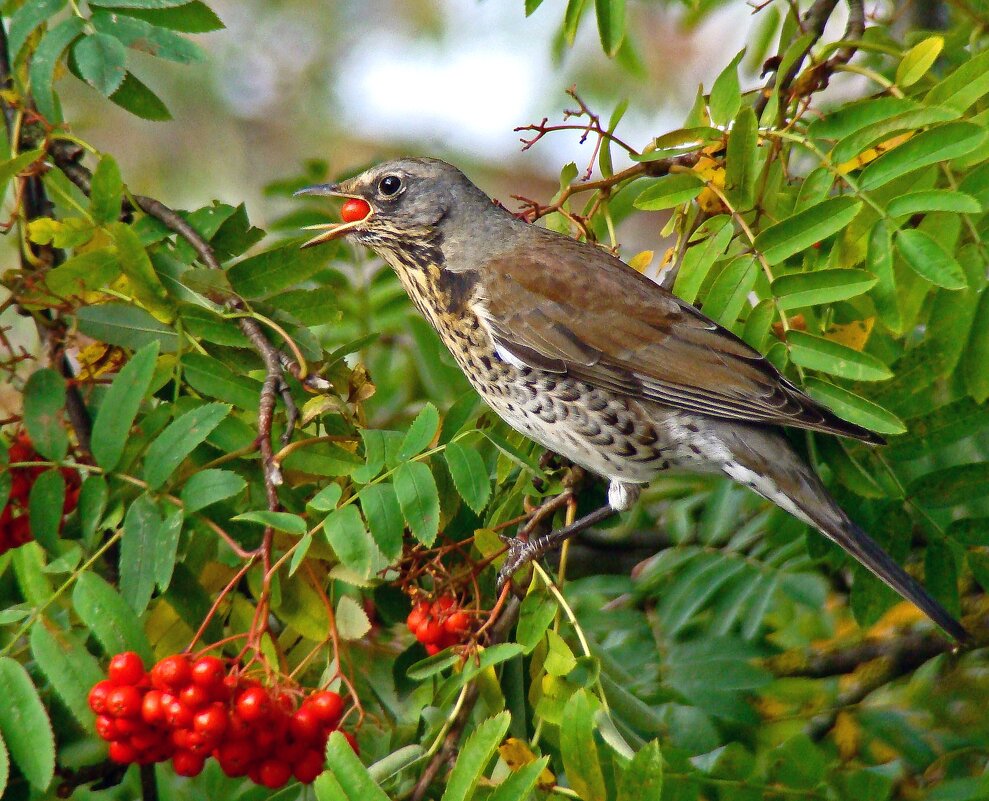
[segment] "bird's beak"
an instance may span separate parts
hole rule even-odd
[[[373,215],[373,209],[363,218],[349,222],[327,223],[305,226],[303,230],[321,232],[301,245],[301,248],[307,248],[334,240],[346,235],[366,221]],[[319,184],[303,188],[295,192],[293,196],[302,196],[311,195],[347,198],[364,199],[359,196],[342,191],[340,184]]]

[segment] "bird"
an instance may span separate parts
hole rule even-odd
[[[570,536],[632,507],[644,486],[670,467],[727,475],[831,539],[960,643],[970,639],[964,627],[845,513],[782,431],[788,426],[882,445],[883,437],[837,416],[784,377],[761,353],[687,303],[602,248],[525,221],[490,198],[457,167],[434,158],[404,157],[377,165],[338,183],[312,185],[295,194],[344,198],[340,221],[307,226],[317,233],[301,246],[310,248],[342,237],[372,249],[392,268],[417,309],[435,329],[482,400],[508,424],[537,443],[608,481],[607,504],[562,528],[534,539],[511,538],[499,579],[500,588],[518,568],[552,550]]]

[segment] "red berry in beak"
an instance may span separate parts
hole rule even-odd
[[[349,198],[344,203],[341,209],[341,219],[347,223],[359,221],[364,219],[369,215],[371,210],[369,205],[365,200],[354,198]]]

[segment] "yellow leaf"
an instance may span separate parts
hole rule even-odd
[[[654,251],[650,250],[644,250],[634,255],[628,262],[629,266],[641,273],[644,273],[654,258]]]
[[[862,351],[867,343],[875,322],[875,317],[871,317],[864,320],[859,320],[846,324],[835,324],[829,327],[825,334],[825,338],[858,351]]]
[[[77,359],[80,365],[79,377],[85,380],[90,380],[102,375],[116,372],[122,367],[126,360],[126,356],[122,349],[100,342],[93,342],[80,350],[77,355]]]
[[[861,741],[861,730],[855,718],[846,711],[841,711],[837,715],[832,733],[842,761],[848,761],[858,754]]]
[[[844,175],[861,168],[878,158],[885,153],[906,142],[913,136],[915,132],[910,131],[891,138],[864,151],[854,158],[838,166],[837,170],[839,174]]]
[[[692,170],[706,182],[721,190],[725,188],[725,170],[722,162],[707,155],[702,155]],[[712,215],[724,213],[728,211],[718,194],[709,187],[705,187],[698,196],[696,201],[701,209],[706,213]]]
[[[513,772],[536,760],[537,757],[526,742],[518,738],[510,737],[498,748],[501,757]],[[546,767],[541,773],[537,783],[540,789],[548,790],[556,785],[556,776]]]

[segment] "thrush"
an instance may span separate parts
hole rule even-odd
[[[479,395],[508,424],[545,447],[609,481],[607,505],[544,537],[511,541],[499,581],[576,533],[632,506],[642,487],[663,471],[675,467],[727,475],[826,535],[960,642],[968,638],[965,629],[838,506],[812,468],[799,456],[781,430],[785,425],[883,445],[881,436],[842,419],[801,391],[756,350],[685,302],[602,249],[525,222],[492,201],[456,167],[436,159],[404,158],[381,164],[341,183],[310,186],[299,193],[343,197],[342,222],[312,226],[318,232],[305,247],[344,237],[373,249],[392,267],[416,307],[433,326]]]

